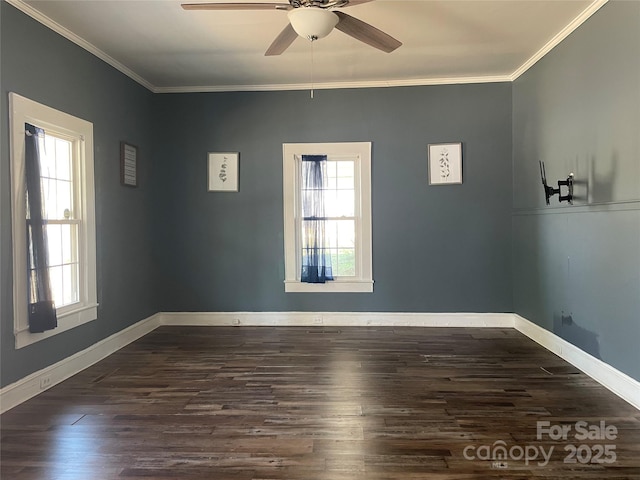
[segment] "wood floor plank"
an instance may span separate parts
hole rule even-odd
[[[511,329],[421,328],[161,327],[88,369],[0,416],[0,478],[21,480],[132,479],[310,480],[489,479],[640,479],[640,412],[558,357]],[[581,448],[581,461],[605,445],[612,447],[616,460],[609,463],[567,463],[569,445]],[[610,425],[618,429],[615,439],[575,439],[577,421],[589,426]],[[572,430],[566,439],[555,439],[538,431],[537,421]],[[500,444],[514,449],[507,458],[490,458],[482,453]],[[526,449],[537,449],[535,460],[516,456]],[[544,465],[540,449],[550,452]]]

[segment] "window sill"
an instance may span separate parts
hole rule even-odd
[[[15,332],[15,348],[19,349],[45,339],[56,335],[97,319],[97,310],[98,304],[88,304],[67,312],[60,314],[58,318],[58,327],[48,331],[40,333],[33,333],[29,332],[28,327]]]
[[[373,293],[373,280],[355,280],[353,281],[333,281],[322,284],[302,283],[298,281],[285,281],[285,292],[288,293]]]

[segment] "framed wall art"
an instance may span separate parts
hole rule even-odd
[[[135,146],[125,142],[121,142],[120,157],[120,176],[121,184],[127,186],[136,187],[138,186],[137,179],[137,166],[138,148]]]
[[[462,143],[443,143],[439,144],[428,144],[428,175],[429,185],[439,185],[462,184]]]
[[[208,191],[238,192],[238,173],[239,153],[208,153]]]

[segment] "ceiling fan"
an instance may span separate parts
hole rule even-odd
[[[400,47],[402,43],[384,32],[356,18],[335,9],[367,3],[374,0],[289,0],[289,3],[247,3],[190,3],[182,4],[182,8],[186,10],[279,10],[288,12],[289,23],[266,51],[265,56],[280,55],[289,47],[298,36],[314,41],[326,36],[335,28],[352,37],[384,52],[389,53]]]

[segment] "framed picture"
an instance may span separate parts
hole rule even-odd
[[[462,184],[462,143],[444,143],[440,144],[428,144],[428,173],[429,185],[437,185]]]
[[[137,158],[138,148],[135,146],[125,142],[121,142],[120,167],[120,176],[121,184],[126,186],[137,187]]]
[[[239,153],[208,153],[208,191],[217,191],[238,192],[238,163]]]

